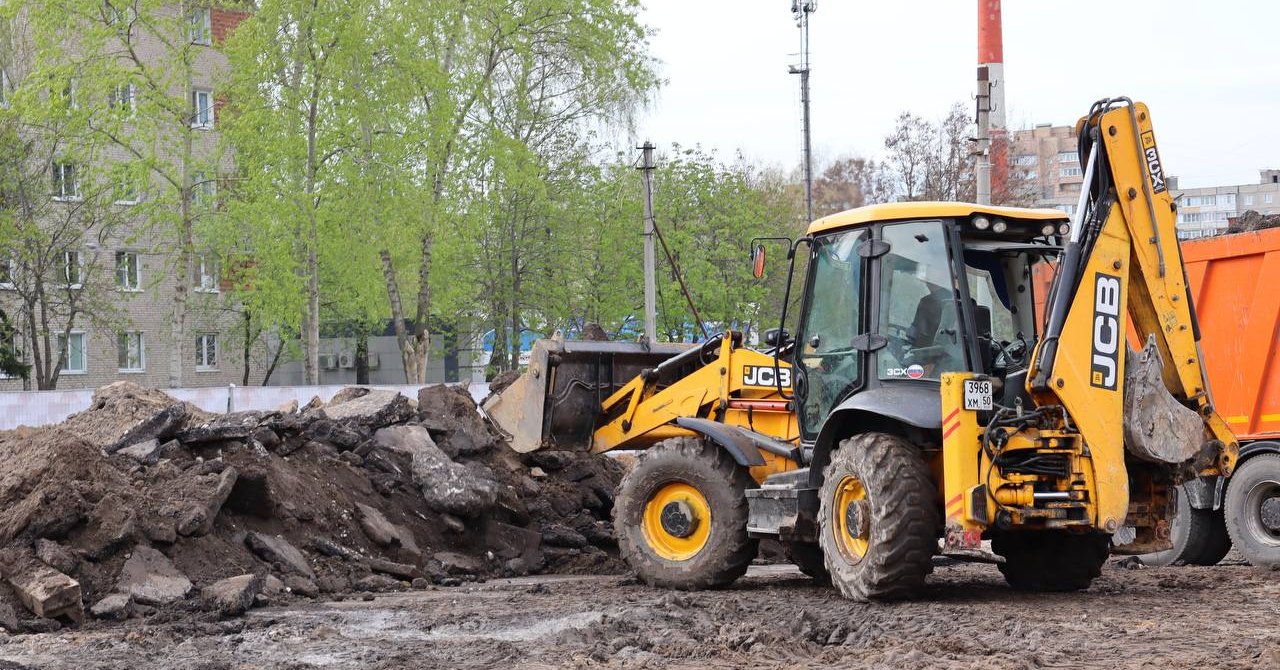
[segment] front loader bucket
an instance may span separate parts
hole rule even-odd
[[[564,449],[588,449],[601,411],[602,402],[646,369],[651,369],[694,346],[686,344],[646,344],[630,342],[543,340],[535,341],[527,371],[508,387],[486,399],[482,407],[485,413],[508,436],[511,448],[520,453],[526,453],[545,447]]]

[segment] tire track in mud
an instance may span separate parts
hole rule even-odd
[[[1280,574],[1239,565],[1125,570],[1112,561],[1087,593],[1023,594],[1008,589],[992,566],[949,565],[938,568],[922,601],[865,605],[841,599],[828,588],[815,586],[789,567],[758,568],[728,589],[687,593],[652,589],[618,577],[504,580],[470,587],[381,596],[370,602],[357,600],[257,611],[244,621],[166,626],[122,624],[87,630],[15,637],[0,645],[0,658],[43,670],[66,667],[238,670],[252,668],[403,668],[560,667],[677,668],[802,667],[1078,668],[1135,669],[1280,667]]]

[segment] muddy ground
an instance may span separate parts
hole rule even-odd
[[[246,618],[232,620],[91,622],[84,629],[0,638],[0,668],[200,669],[323,668],[633,667],[638,668],[766,667],[981,668],[1280,668],[1280,573],[1259,570],[1238,562],[1211,568],[1184,567],[1125,569],[1113,559],[1089,591],[1075,594],[1019,594],[1008,589],[992,566],[939,563],[925,600],[885,605],[857,605],[813,584],[789,566],[758,566],[730,589],[686,594],[650,588],[624,576],[538,576],[324,603],[306,603],[252,610]]]

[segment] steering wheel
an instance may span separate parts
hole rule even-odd
[[[1003,343],[993,362],[993,366],[1006,370],[1022,369],[1029,361],[1030,347],[1027,341],[1020,336],[1012,342]]]

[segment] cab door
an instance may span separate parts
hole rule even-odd
[[[858,250],[869,233],[865,230],[850,230],[817,237],[813,239],[804,304],[797,335],[795,359],[801,382],[798,386],[801,434],[804,441],[811,441],[817,436],[831,411],[838,402],[860,388],[864,380],[865,353],[858,346],[858,336],[866,332],[863,318],[865,262]]]

